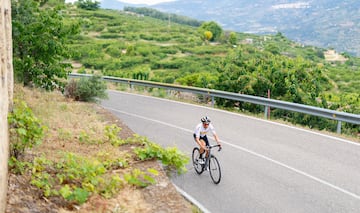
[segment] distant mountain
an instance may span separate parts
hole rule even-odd
[[[279,32],[293,40],[304,44],[328,48],[333,48],[339,52],[346,52],[360,57],[360,0],[309,0],[305,1],[283,0],[181,0],[153,5],[133,5],[121,2],[117,0],[104,0],[100,3],[102,8],[121,9],[125,6],[146,7],[157,9],[161,11],[178,14],[205,21],[213,20],[220,24],[226,30],[259,34],[271,34]]]

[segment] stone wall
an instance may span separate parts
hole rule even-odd
[[[7,165],[9,152],[9,145],[8,128],[7,119],[8,111],[12,108],[13,88],[13,75],[12,60],[12,56],[11,11],[11,5],[10,0],[0,0],[0,213],[5,212],[6,202],[6,196],[8,184],[7,179],[8,181],[8,169]]]

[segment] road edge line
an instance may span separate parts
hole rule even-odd
[[[202,211],[200,212],[207,213],[211,213],[210,211],[206,209],[203,205],[194,198],[180,188],[173,183],[172,183],[173,185],[180,194],[191,203],[196,206]]]

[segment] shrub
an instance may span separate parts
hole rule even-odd
[[[76,4],[79,8],[87,10],[96,10],[100,8],[100,3],[99,1],[85,0],[80,0],[76,2]]]
[[[11,156],[17,158],[23,154],[26,148],[31,148],[35,145],[40,144],[43,137],[43,133],[44,127],[40,123],[39,119],[35,117],[32,111],[27,105],[24,101],[19,101],[15,100],[15,106],[13,112],[10,113],[8,117],[8,121],[10,129],[10,152]]]
[[[169,147],[165,149],[163,148],[159,145],[155,143],[149,141],[147,138],[143,137],[136,137],[136,135],[135,134],[134,139],[138,139],[139,143],[142,143],[143,147],[138,147],[134,149],[134,152],[140,160],[149,160],[156,159],[161,161],[168,171],[176,171],[180,174],[186,172],[187,170],[185,166],[188,162],[189,161],[188,157],[179,151],[178,148],[174,147]]]
[[[69,98],[73,98],[75,100],[80,101],[91,102],[95,102],[97,97],[102,99],[107,98],[106,89],[106,84],[102,81],[101,76],[95,75],[89,78],[81,78],[80,80],[76,80],[72,79],[67,85],[65,89],[65,93],[64,95]]]
[[[103,33],[99,36],[97,36],[97,38],[110,39],[118,38],[123,37],[117,33]]]

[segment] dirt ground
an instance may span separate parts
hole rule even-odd
[[[158,213],[177,212],[181,213],[190,212],[198,212],[198,210],[193,206],[176,190],[158,161],[153,160],[151,161],[138,161],[130,162],[132,168],[141,168],[139,169],[153,168],[159,171],[159,175],[155,177],[156,179],[156,184],[143,188],[126,185],[114,198],[106,199],[98,195],[93,196],[84,204],[80,206],[73,205],[65,202],[59,197],[44,197],[38,189],[30,184],[30,174],[21,175],[9,174],[9,182],[8,187],[6,213],[16,213],[73,212],[94,212],[98,213],[117,212],[135,213],[140,212],[154,212]],[[30,98],[30,108],[36,108],[39,104],[43,106],[39,109],[44,116],[42,119],[49,119],[45,122],[49,127],[46,137],[41,145],[31,150],[27,151],[24,158],[30,161],[41,153],[45,153],[47,158],[56,158],[59,151],[69,151],[89,155],[100,150],[99,145],[85,146],[78,143],[76,136],[72,138],[73,142],[65,141],[58,132],[70,127],[76,131],[76,128],[83,128],[83,124],[80,120],[89,117],[101,122],[95,125],[116,124],[121,128],[120,137],[125,138],[130,137],[135,133],[110,113],[96,104],[86,104],[73,102],[59,96],[50,95],[35,91],[28,91],[24,90],[20,96]],[[66,108],[66,112],[71,114],[62,113],[61,117],[54,119],[56,111],[48,109],[57,107]],[[121,152],[126,152],[132,148],[127,145],[119,147]],[[70,115],[72,120],[67,127],[66,121],[60,119],[68,119]],[[103,147],[103,143],[100,149],[111,151],[112,147]],[[40,113],[34,110],[34,113]]]

